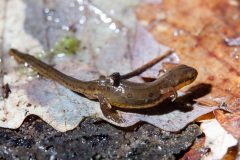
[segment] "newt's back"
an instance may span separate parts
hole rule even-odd
[[[102,92],[109,102],[111,104],[117,107],[127,109],[140,109],[149,108],[155,106],[160,103],[164,100],[173,95],[175,95],[177,90],[191,83],[195,80],[197,76],[197,72],[194,68],[184,65],[179,65],[166,72],[164,75],[152,82],[146,83],[137,83],[126,81],[121,81],[118,87],[106,84],[105,87],[102,87]]]

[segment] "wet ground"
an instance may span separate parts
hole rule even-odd
[[[57,131],[37,117],[35,116],[31,116],[27,118],[19,129],[15,130],[0,128],[0,158],[3,159],[178,159],[187,151],[197,137],[201,135],[201,132],[199,128],[196,124],[191,124],[182,131],[178,133],[174,133],[166,132],[148,124],[139,124],[131,128],[125,129],[117,128],[105,122],[88,118],[83,122],[74,130],[63,133]]]

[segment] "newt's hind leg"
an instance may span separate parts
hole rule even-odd
[[[114,121],[118,123],[123,123],[124,121],[124,120],[120,114],[119,115],[118,111],[113,109],[111,105],[104,96],[100,95],[99,94],[98,98],[102,112],[105,117]]]

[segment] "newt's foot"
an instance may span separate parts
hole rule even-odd
[[[110,103],[108,102],[106,98],[101,95],[98,96],[98,97],[100,104],[101,109],[103,114],[105,117],[118,123],[123,123],[124,121],[123,117],[120,114],[117,110],[113,109]]]
[[[174,101],[178,96],[176,89],[172,87],[167,87],[169,88],[164,88],[160,90],[161,94],[165,94],[169,95],[169,96],[171,99],[171,101]]]
[[[172,98],[171,100],[172,102],[175,101],[178,96],[177,92],[174,88],[170,88],[173,90],[171,91],[172,93],[171,99]]]
[[[118,87],[120,83],[121,77],[119,72],[116,72],[112,73],[109,77],[111,82],[113,86]]]
[[[123,123],[124,121],[123,117],[119,114],[117,110],[112,109],[104,108],[101,107],[102,111],[103,114],[106,118],[118,123]]]

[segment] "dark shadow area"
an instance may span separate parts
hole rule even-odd
[[[107,124],[119,130],[121,130],[125,132],[132,132],[136,131],[145,124],[147,124],[149,123],[147,123],[143,121],[140,121],[130,126],[125,127],[121,127],[110,123]],[[94,120],[93,124],[98,125],[96,126],[101,126],[106,124],[106,121],[100,118],[94,118]],[[152,126],[154,125],[149,124],[150,125]]]
[[[204,96],[209,93],[210,93],[212,86],[209,84],[202,83],[192,87],[188,90],[184,96],[179,97],[174,101],[173,102],[169,99],[168,99],[164,101],[160,104],[155,107],[147,109],[138,110],[134,109],[120,109],[116,108],[114,109],[120,110],[126,112],[137,113],[142,114],[153,115],[157,115],[166,114],[175,110],[179,110],[183,112],[187,112],[192,110],[193,109],[192,105],[196,102],[193,100]]]

